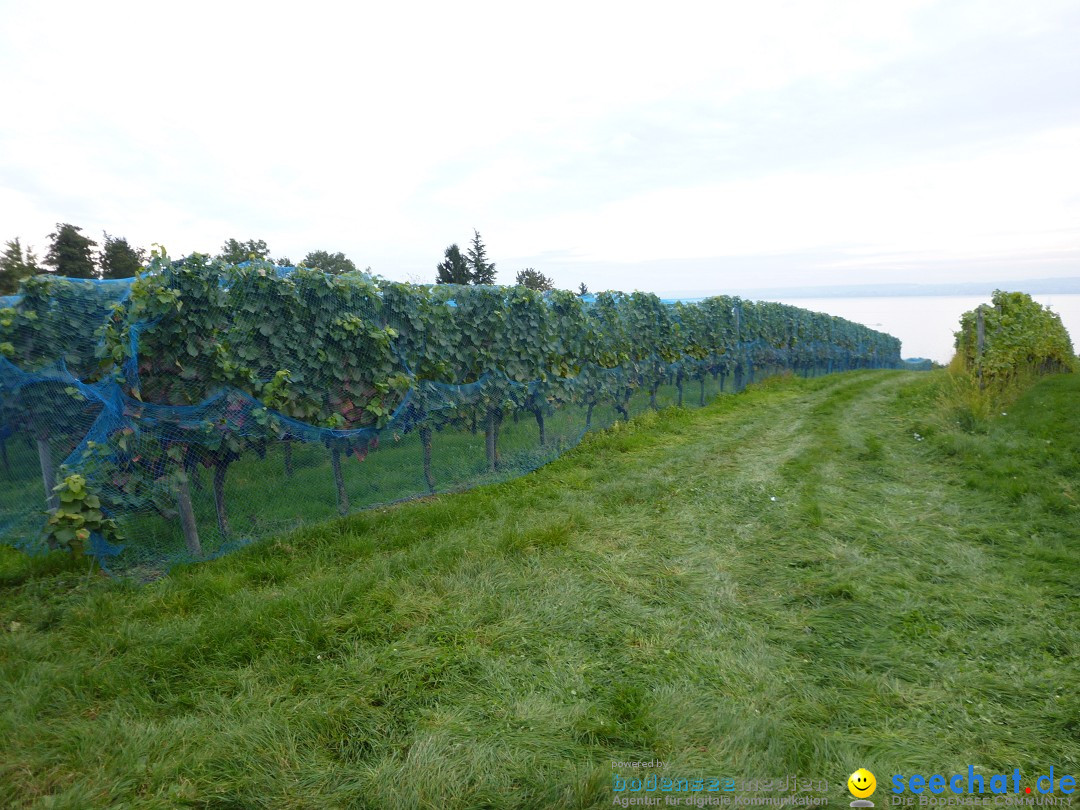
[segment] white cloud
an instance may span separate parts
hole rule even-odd
[[[961,160],[924,162],[858,172],[793,172],[697,187],[657,189],[587,211],[575,211],[552,216],[538,230],[551,235],[552,248],[567,247],[585,261],[632,261],[797,252],[840,247],[871,261],[875,254],[901,251],[935,257],[975,258],[1011,251],[1080,248],[1076,225],[1080,212],[1080,200],[1073,190],[1080,187],[1080,131],[1080,127],[1048,133]]]
[[[1079,109],[1073,89],[1076,3],[926,2],[887,3],[550,3],[530,8],[512,4],[192,3],[5,4],[0,58],[11,114],[0,125],[0,239],[18,235],[39,245],[58,219],[127,236],[138,244],[162,241],[175,253],[216,249],[227,236],[266,238],[275,253],[297,258],[312,248],[340,249],[390,275],[430,271],[445,245],[481,229],[500,268],[549,253],[591,264],[749,255],[829,254],[818,267],[841,278],[861,267],[1010,255],[1044,257],[1076,251]],[[1031,105],[1020,118],[993,107],[1006,90]],[[1007,59],[1008,89],[995,84]],[[627,287],[651,283],[627,276]]]

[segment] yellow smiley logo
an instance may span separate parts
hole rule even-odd
[[[876,788],[876,779],[873,773],[864,768],[860,768],[849,776],[848,783],[848,788],[852,795],[858,798],[866,798],[873,794]]]

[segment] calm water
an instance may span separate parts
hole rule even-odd
[[[839,316],[891,334],[902,340],[902,357],[924,357],[946,364],[954,353],[954,332],[958,329],[961,314],[989,301],[990,297],[968,296],[910,296],[898,297],[779,299],[782,303]],[[1080,339],[1080,294],[1039,294],[1031,296],[1061,316],[1063,324],[1069,332],[1075,349]]]

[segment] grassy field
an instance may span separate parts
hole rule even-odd
[[[1023,772],[1026,786],[1052,766],[1058,775],[1080,772],[1080,374],[1048,378],[978,433],[962,432],[937,406],[938,374],[859,372],[809,380],[773,380],[699,410],[652,413],[586,440],[560,460],[515,481],[366,513],[281,537],[141,587],[87,575],[60,555],[30,560],[0,552],[0,805],[17,807],[394,808],[611,807],[613,777],[647,774],[612,763],[663,759],[668,777],[763,778],[792,774],[829,783],[818,794],[846,806],[845,779],[859,765],[878,774],[877,806],[884,806],[893,773]]]

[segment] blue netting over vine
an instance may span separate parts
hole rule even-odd
[[[267,263],[226,264],[197,255],[178,262],[160,256],[138,280],[88,281],[41,276],[24,281],[20,294],[0,302],[0,540],[27,551],[42,551],[45,511],[58,503],[53,486],[67,475],[79,473],[126,538],[119,546],[92,536],[85,548],[109,570],[150,577],[179,562],[208,559],[261,537],[366,507],[506,479],[533,470],[578,443],[584,433],[651,408],[701,404],[782,369],[805,375],[860,368],[902,367],[898,339],[839,318],[782,305],[721,296],[690,304],[663,302],[652,294],[611,292],[583,298],[562,290],[542,294],[525,288],[408,285],[357,274],[331,276],[314,269],[275,267]]]

